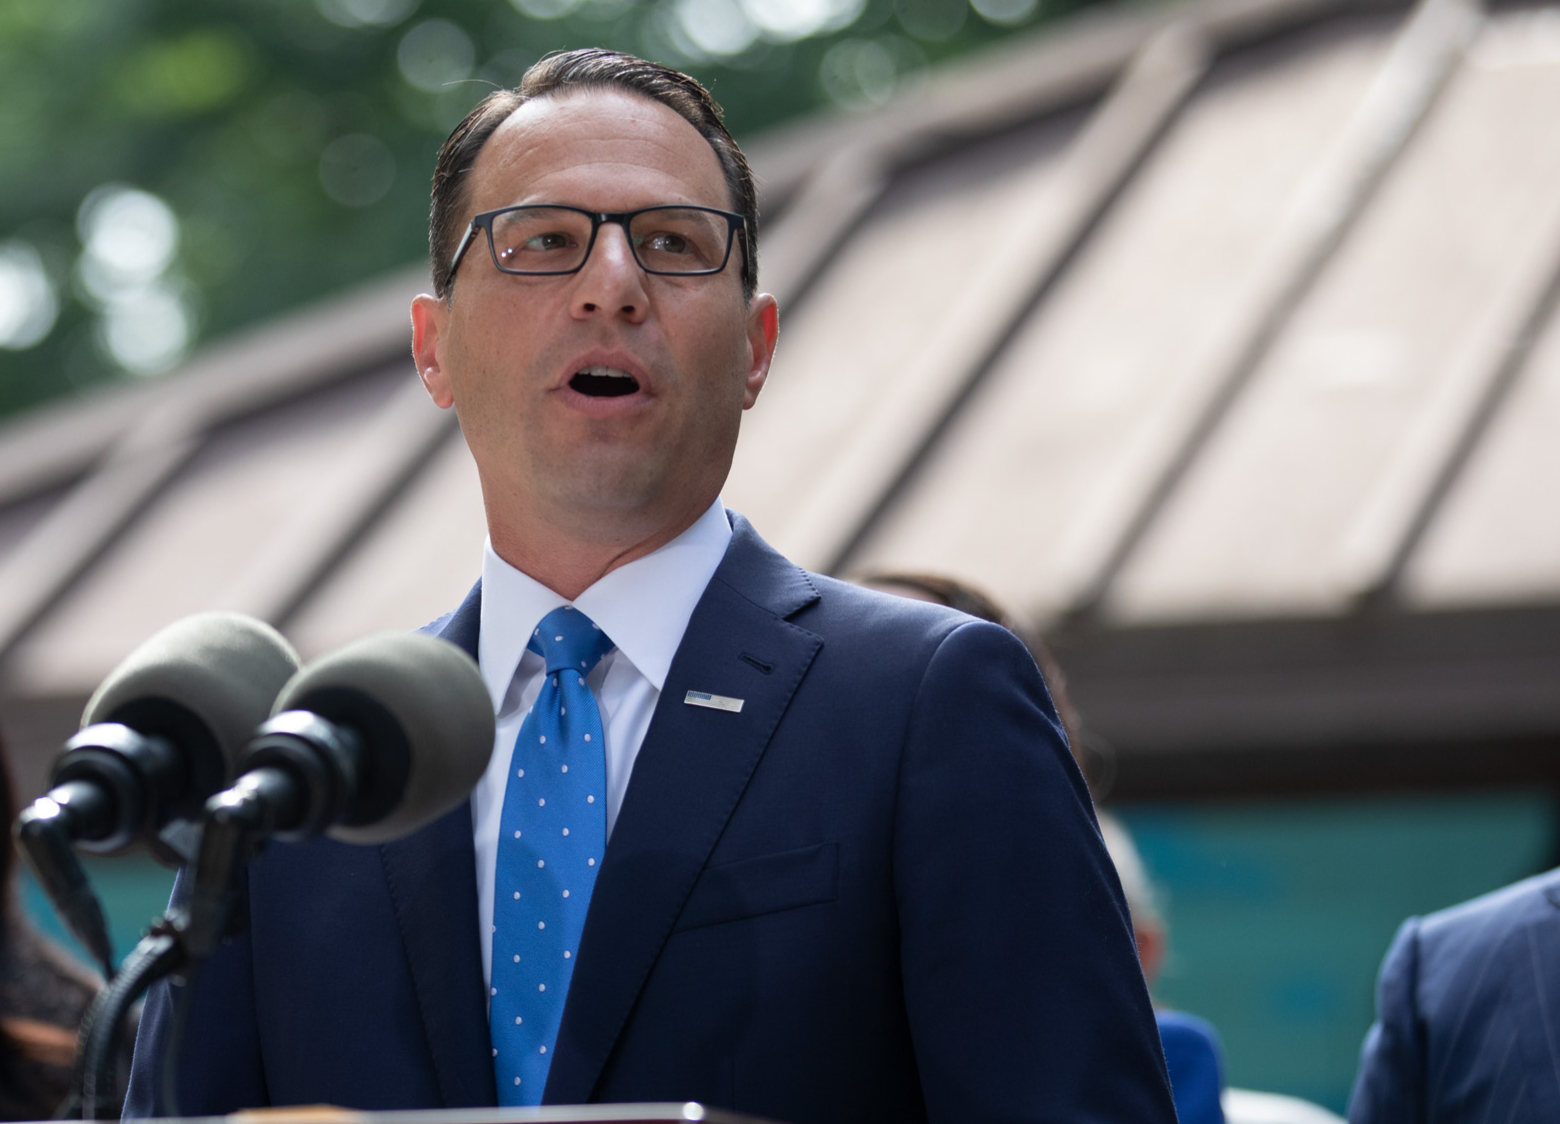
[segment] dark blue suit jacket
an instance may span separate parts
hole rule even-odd
[[[1109,1121],[1172,1124],[1174,1116],[1155,1024],[1134,952],[1127,912],[1089,802],[1032,659],[1007,631],[947,610],[871,592],[798,570],[737,518],[732,544],[693,615],[642,747],[597,880],[546,1088],[546,1102],[694,1100],[795,1124],[938,1121]],[[496,1100],[481,975],[471,817],[465,805],[421,832],[379,848],[325,842],[272,846],[249,870],[250,930],[213,957],[197,981],[179,1067],[180,1110],[204,1116],[255,1105],[323,1102],[372,1109],[492,1105]],[[161,1115],[155,1064],[169,1033],[170,992],[161,987],[148,997],[126,1115]],[[479,610],[478,591],[433,630],[475,653]],[[740,715],[682,704],[690,688],[746,699]]]
[[[1560,1121],[1560,871],[1552,871],[1422,919],[1411,919],[1401,927],[1382,966],[1378,990],[1378,1020],[1366,1037],[1362,1063],[1349,1108],[1350,1124],[1509,1124]]]

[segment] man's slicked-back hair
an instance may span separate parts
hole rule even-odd
[[[430,219],[430,254],[434,294],[449,300],[452,283],[450,260],[465,230],[468,177],[488,139],[513,112],[531,100],[570,91],[599,89],[627,91],[667,106],[695,127],[715,151],[735,210],[747,221],[742,241],[741,274],[744,297],[751,299],[757,288],[757,198],[751,168],[724,123],[721,107],[697,80],[676,70],[623,53],[599,48],[586,48],[547,56],[528,69],[515,89],[498,90],[487,96],[457,125],[440,150],[433,179]]]

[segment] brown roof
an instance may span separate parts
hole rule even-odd
[[[748,415],[725,499],[799,563],[828,571],[927,569],[969,578],[1053,634],[1094,737],[1116,743],[1125,793],[1548,777],[1560,732],[1560,333],[1560,7],[1482,9],[1468,0],[1427,0],[1413,8],[1326,0],[1212,0],[1095,13],[938,73],[918,92],[874,112],[811,119],[749,146],[766,191],[762,283],[782,298],[783,344],[760,406]],[[170,619],[207,606],[243,609],[278,623],[310,655],[374,629],[411,627],[454,605],[478,573],[484,528],[473,468],[450,418],[427,404],[407,360],[407,301],[423,281],[413,271],[219,346],[170,377],[35,414],[0,432],[0,667],[8,731],[29,760],[42,760],[93,685],[139,640]]]

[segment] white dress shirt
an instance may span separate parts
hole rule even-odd
[[[658,550],[609,572],[573,601],[615,644],[586,679],[600,710],[605,744],[607,833],[610,837],[638,753],[673,659],[696,605],[724,555],[733,533],[719,498],[689,529]],[[570,601],[498,558],[489,541],[485,547],[478,654],[480,669],[496,710],[496,740],[489,767],[471,794],[482,961],[485,981],[491,981],[491,946],[496,855],[503,800],[514,743],[526,713],[539,694],[545,666],[542,658],[526,647],[534,629],[547,614]]]

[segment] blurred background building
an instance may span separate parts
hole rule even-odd
[[[781,298],[784,330],[773,378],[746,424],[725,499],[800,564],[845,575],[872,569],[947,572],[986,588],[1046,635],[1063,666],[1100,782],[1165,891],[1174,940],[1160,993],[1221,1027],[1232,1083],[1300,1095],[1341,1110],[1371,1011],[1373,973],[1396,923],[1555,864],[1560,732],[1560,7],[1449,0],[1196,0],[1087,11],[923,71],[907,69],[901,39],[837,28],[815,65],[838,108],[743,136],[764,186],[762,284]],[[414,627],[455,605],[479,572],[484,526],[474,470],[452,419],[427,404],[408,359],[407,303],[424,271],[390,273],[202,348],[169,375],[114,385],[24,414],[0,430],[0,719],[29,794],[101,676],[149,632],[182,614],[218,606],[263,616],[313,656],[369,631]],[[105,294],[158,286],[159,197],[115,188],[81,208],[82,239]],[[99,864],[124,902],[122,948],[167,882],[159,871]],[[713,36],[724,24],[696,13],[684,27]],[[139,231],[139,251],[106,232]]]

